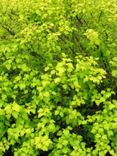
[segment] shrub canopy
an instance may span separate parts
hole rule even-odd
[[[116,0],[84,0],[80,1],[76,0],[19,0],[1,0],[0,7],[0,155],[19,156],[41,156],[45,155],[52,156],[104,156],[108,155],[117,156],[117,101],[116,97],[117,83],[117,7]]]

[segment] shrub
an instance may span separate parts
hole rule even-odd
[[[116,0],[109,1],[103,0],[94,1],[92,0],[79,1],[73,0],[67,1],[51,0],[47,1],[39,0],[22,0],[18,1],[12,0],[1,0],[0,9],[0,82],[0,155],[29,156],[43,155],[56,156],[104,156],[108,155],[117,156],[117,108],[116,91],[117,87],[116,82],[117,78],[116,35],[115,30],[117,25],[116,20]]]
[[[45,73],[40,76],[39,75],[38,71],[32,71],[27,68],[22,68],[22,70],[14,76],[14,75],[3,74],[0,79],[2,84],[1,89],[1,97],[2,95],[0,113],[1,125],[2,129],[0,130],[1,138],[1,155],[10,148],[12,148],[12,152],[16,155],[37,155],[37,154],[41,155],[41,151],[48,151],[50,155],[81,155],[104,155],[108,152],[116,155],[116,139],[115,141],[117,121],[116,119],[117,105],[116,100],[111,100],[111,96],[115,93],[109,89],[100,91],[96,88],[101,85],[106,75],[106,72],[100,68],[96,61],[93,57],[87,57],[77,56],[73,61],[64,55],[63,59],[54,66],[50,64],[45,69]]]

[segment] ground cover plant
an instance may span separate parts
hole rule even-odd
[[[117,87],[117,5],[116,0],[58,0],[1,0],[0,3],[0,156],[117,156],[117,97],[116,93]]]

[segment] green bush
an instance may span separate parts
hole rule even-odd
[[[117,101],[116,97],[117,83],[117,49],[116,38],[117,16],[116,9],[117,7],[116,0],[84,0],[80,1],[74,0],[50,0],[46,1],[42,0],[1,0],[0,10],[0,155],[17,156],[41,156],[45,155],[54,156],[104,156],[108,155],[117,156]]]

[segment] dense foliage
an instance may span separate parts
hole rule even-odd
[[[113,156],[117,156],[117,101],[116,97],[117,83],[117,5],[116,0],[28,0],[1,0],[0,3],[0,156],[58,156]]]

